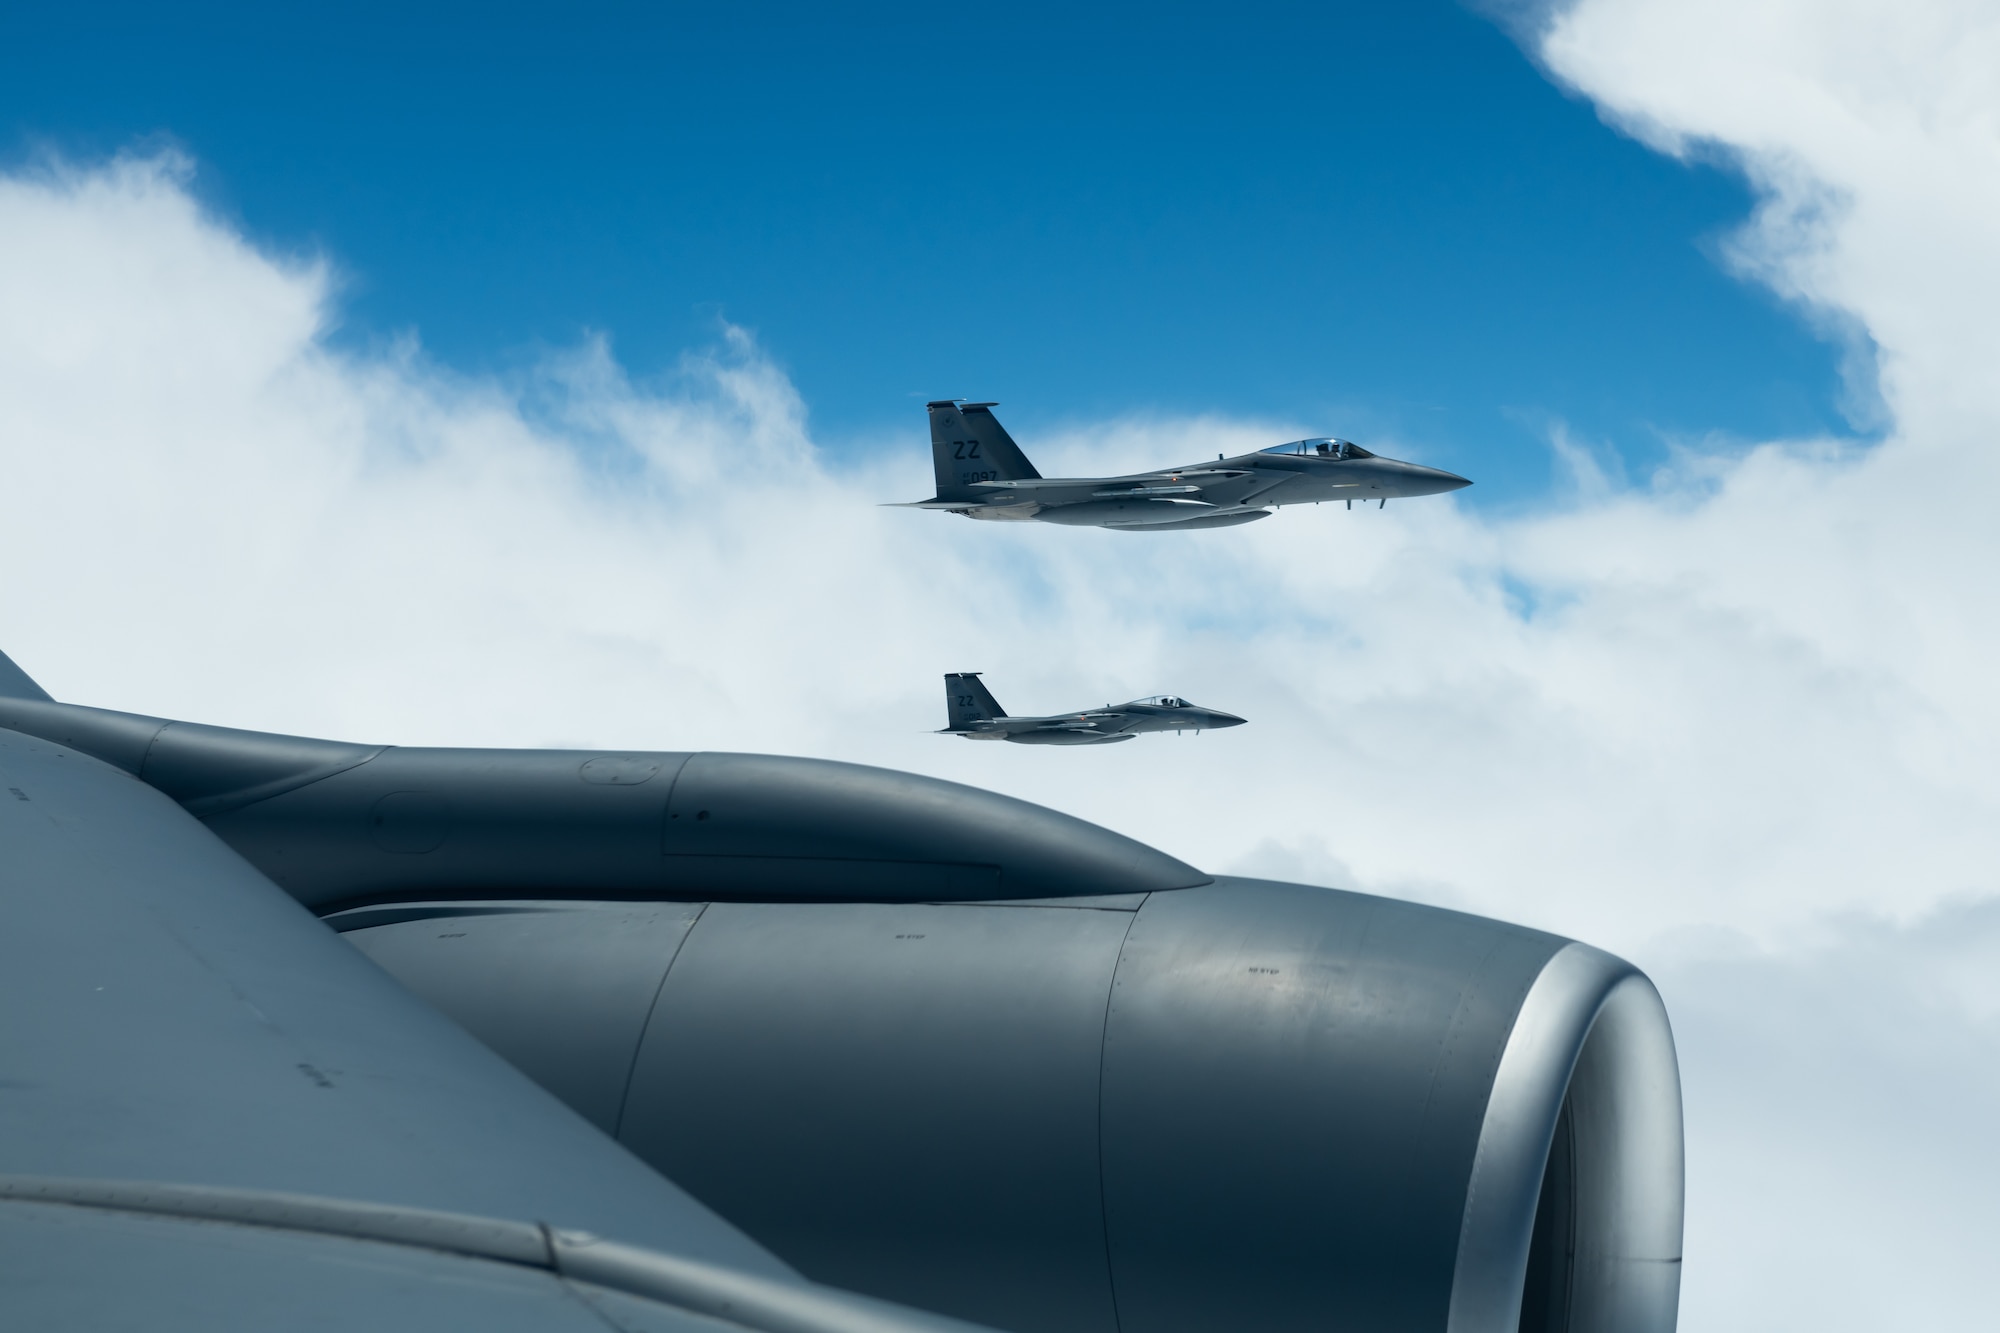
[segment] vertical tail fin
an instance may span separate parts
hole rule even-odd
[[[948,716],[948,729],[955,730],[964,728],[974,723],[1007,716],[979,678],[980,672],[946,673],[944,677]]]
[[[0,652],[0,698],[8,698],[50,701],[52,697],[10,659],[4,652]]]
[[[961,405],[954,401],[936,401],[928,404],[938,496],[948,498],[962,495],[967,487],[979,481],[1039,479],[1040,475],[989,410],[994,403],[972,403]]]

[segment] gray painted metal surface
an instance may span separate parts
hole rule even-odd
[[[714,904],[687,934],[651,1007],[620,1130],[635,1151],[814,1278],[1001,1326],[1133,1332],[1221,1327],[1500,1330],[1530,1311],[1534,1328],[1654,1333],[1673,1326],[1680,1221],[1679,1100],[1670,1036],[1649,986],[1624,963],[1549,935],[1418,905],[1290,885],[1223,879],[1210,886],[1113,901],[1114,912],[1029,904]],[[443,917],[360,928],[348,936],[422,989],[425,957],[466,943],[430,940],[463,924]],[[477,1031],[497,979],[453,993],[426,990]],[[614,904],[564,918],[565,955],[588,955],[588,920],[610,928]],[[1537,1209],[1561,1216],[1560,1271],[1552,1272]],[[632,1018],[586,1005],[567,1011],[572,1029]],[[460,955],[451,976],[480,970]],[[334,919],[364,923],[377,907]]]
[[[899,1308],[865,1297],[632,1247],[587,1233],[534,1224],[285,1193],[150,1182],[0,1176],[0,1217],[6,1205],[52,1206],[91,1210],[85,1221],[102,1226],[104,1213],[225,1224],[224,1238],[283,1255],[286,1234],[357,1241],[414,1252],[419,1263],[443,1255],[536,1269],[566,1280],[561,1293],[611,1316],[603,1321],[619,1329],[622,1315],[640,1314],[644,1325],[696,1329],[741,1329],[764,1333],[976,1333],[975,1326]],[[504,1295],[548,1303],[546,1287],[507,1281],[489,1268],[443,1274],[453,1284],[513,1287]],[[360,1266],[392,1257],[380,1250],[345,1257]],[[622,1302],[616,1312],[601,1309],[606,1296],[638,1298],[645,1306]],[[400,1309],[391,1322],[408,1327],[428,1327]],[[155,1229],[155,1238],[186,1241],[194,1237]],[[346,1308],[336,1326],[352,1326],[353,1311]],[[469,1311],[448,1308],[439,1312],[462,1320]],[[321,1253],[315,1256],[322,1266],[341,1259]],[[41,1223],[77,1221],[44,1214]]]
[[[167,797],[119,770],[67,747],[0,729],[0,846],[5,852],[7,929],[0,932],[0,1173],[173,1183],[284,1192],[586,1228],[645,1249],[779,1283],[802,1284],[787,1266],[652,1171],[345,944]],[[260,1315],[282,1307],[280,1276],[324,1297],[324,1323],[351,1328],[377,1318],[386,1327],[480,1323],[487,1278],[453,1276],[427,1257],[404,1283],[405,1314],[393,1318],[380,1275],[342,1278],[335,1271],[364,1260],[267,1238],[217,1244],[213,1235],[17,1203],[6,1206],[7,1263],[32,1267],[35,1280],[0,1287],[0,1310],[9,1326],[267,1327]],[[124,1286],[82,1277],[96,1264],[117,1264]],[[542,1327],[566,1328],[576,1321],[552,1314]]]
[[[1572,942],[1542,969],[1521,1008],[1496,1073],[1471,1178],[1452,1290],[1449,1333],[1540,1333],[1541,1328],[1614,1328],[1635,1333],[1671,1333],[1677,1319],[1683,1196],[1681,1101],[1673,1040],[1663,1005],[1651,983],[1627,962]],[[1536,1235],[1537,1211],[1559,1205],[1561,1235]],[[1567,1252],[1538,1266],[1530,1256],[1535,1244],[1556,1245],[1567,1239]],[[1551,1175],[1565,1181],[1564,1199],[1551,1199]],[[1538,1275],[1558,1289],[1526,1292]]]
[[[643,1300],[585,1287],[540,1270],[401,1245],[278,1229],[232,1226],[169,1216],[0,1200],[0,1319],[9,1329],[78,1331],[82,1333],[293,1333],[466,1329],[510,1333],[718,1333],[740,1327]]]
[[[1128,1330],[1208,1329],[1230,1324],[1271,1329],[1409,1330],[1444,1326],[1468,1178],[1492,1079],[1519,1003],[1560,940],[1537,932],[1407,903],[1279,884],[1223,880],[1214,889],[1150,898],[1128,941],[1113,994],[1104,1055],[1104,1192],[1121,1316]]]
[[[704,908],[699,904],[611,904],[588,910],[566,903],[519,903],[467,911],[441,907],[411,922],[346,929],[345,938],[603,1131],[614,1135],[645,1022],[674,955]],[[350,917],[381,919],[381,909],[361,909]]]
[[[1043,479],[991,414],[992,403],[959,403],[954,400],[928,403],[937,491],[933,498],[901,506],[942,510],[981,520],[1041,522],[1129,531],[1177,531],[1233,526],[1261,519],[1284,505],[1335,503],[1386,505],[1387,499],[1437,495],[1471,485],[1469,480],[1446,471],[1377,456],[1347,441],[1327,437],[1302,440],[1244,455],[1119,477]]]
[[[239,731],[48,702],[0,698],[0,725],[58,742],[111,763],[169,795],[299,901],[322,910],[377,899],[432,896],[958,900],[1154,891],[1206,882],[1210,877],[1141,843],[1047,808],[954,783],[857,765],[762,755],[392,748]]]
[[[7,848],[7,925],[0,942],[0,1062],[10,1083],[0,1102],[0,1172],[157,1179],[352,1197],[489,1216],[539,1218],[775,1274],[784,1267],[661,1178],[636,1170],[628,1154],[360,956],[160,793],[88,757],[5,731],[0,735],[0,844]]]
[[[770,1245],[809,1276],[1008,1328],[1115,1330],[1097,1178],[1097,1075],[1109,981],[1133,913],[939,905],[713,905],[703,917],[663,986],[634,1075],[620,1137],[637,1153]]]

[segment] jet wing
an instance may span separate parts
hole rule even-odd
[[[655,1329],[937,1330],[969,1326],[813,1285],[653,1171],[352,949],[164,794],[70,748],[0,729],[0,871],[7,887],[0,978],[0,1325],[21,1328],[265,1329],[288,1326],[568,1330]]]

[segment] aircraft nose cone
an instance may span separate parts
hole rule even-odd
[[[1461,489],[1473,484],[1470,479],[1442,469],[1399,460],[1382,460],[1377,466],[1383,475],[1383,488],[1390,498],[1410,498],[1442,494]]]
[[[1213,711],[1210,716],[1212,726],[1216,728],[1222,728],[1242,725],[1248,720],[1235,715]]]
[[[1441,469],[1420,466],[1415,469],[1421,482],[1427,487],[1427,493],[1440,494],[1464,488],[1473,484],[1471,480],[1454,473]]]

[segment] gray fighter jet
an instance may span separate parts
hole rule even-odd
[[[1231,458],[1111,478],[1043,478],[992,414],[995,403],[963,403],[953,400],[928,403],[937,487],[936,497],[902,506],[944,510],[983,520],[1031,520],[1074,526],[1153,531],[1227,527],[1255,521],[1284,505],[1344,502],[1347,506],[1444,493],[1470,485],[1470,480],[1447,471],[1376,456],[1349,441],[1328,437],[1306,439]]]
[[[1175,696],[1159,695],[1101,709],[1052,716],[1009,717],[978,678],[981,673],[965,672],[944,674],[949,726],[938,733],[980,740],[1004,740],[1022,744],[1055,745],[1107,744],[1128,740],[1143,732],[1199,731],[1241,725],[1247,720],[1232,714],[1201,707]]]

